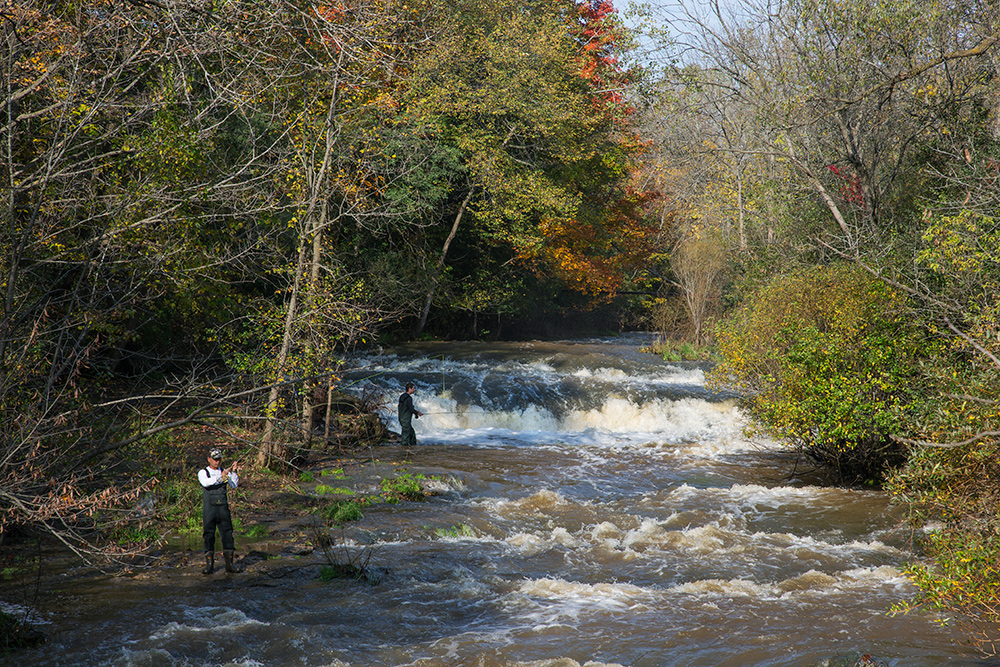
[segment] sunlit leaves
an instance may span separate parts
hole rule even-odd
[[[844,265],[798,272],[775,280],[719,326],[717,337],[724,361],[713,373],[715,382],[737,389],[746,396],[752,412],[767,430],[845,475],[875,476],[892,461],[894,447],[889,443],[889,436],[906,429],[906,416],[911,413],[918,393],[918,361],[929,351],[904,313],[904,297],[861,270]]]

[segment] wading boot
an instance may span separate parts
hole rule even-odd
[[[214,570],[214,552],[209,552],[211,553],[206,553],[206,564],[202,571],[203,574],[207,575],[211,574]]]
[[[225,562],[225,571],[228,573],[236,573],[240,571],[235,567],[233,562],[234,550],[224,550],[223,554]]]

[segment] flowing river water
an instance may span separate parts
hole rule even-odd
[[[378,386],[393,405],[406,380],[416,382],[415,404],[425,415],[415,422],[419,444],[409,451],[390,445],[373,448],[371,467],[424,476],[438,493],[427,501],[372,506],[342,534],[344,558],[366,559],[379,583],[319,581],[320,554],[302,555],[283,580],[245,574],[127,579],[71,584],[46,596],[34,616],[51,639],[42,650],[23,652],[11,663],[27,667],[79,665],[148,666],[346,667],[379,666],[574,667],[578,665],[674,666],[775,666],[854,665],[856,655],[871,654],[891,666],[987,665],[963,650],[959,631],[926,614],[890,615],[891,607],[914,593],[897,568],[912,558],[907,534],[881,492],[826,487],[793,469],[792,460],[773,443],[749,441],[733,397],[707,391],[703,367],[692,363],[667,363],[640,351],[641,337],[608,340],[487,344],[475,343],[419,344],[356,359],[357,370],[344,378],[357,391]]]

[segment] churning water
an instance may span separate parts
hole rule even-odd
[[[573,667],[577,665],[678,666],[853,665],[855,655],[869,653],[890,665],[911,667],[982,664],[962,650],[960,634],[927,615],[891,616],[888,610],[914,592],[896,568],[911,558],[907,536],[880,492],[825,487],[793,472],[792,461],[772,443],[748,441],[733,397],[708,392],[700,365],[667,363],[639,351],[640,339],[606,341],[420,344],[356,359],[356,370],[344,377],[358,393],[375,386],[389,398],[385,417],[395,430],[394,404],[406,381],[416,382],[415,404],[425,415],[415,422],[419,444],[409,452],[394,446],[374,448],[372,467],[425,475],[440,493],[427,501],[370,507],[343,535],[345,556],[363,558],[384,576],[377,584],[318,581],[319,555],[301,557],[283,580],[245,576],[114,581],[55,593],[52,606],[36,611],[52,638],[46,648],[20,657],[16,664],[41,665],[336,667],[384,666]]]

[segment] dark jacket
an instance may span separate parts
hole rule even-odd
[[[400,421],[412,419],[416,412],[413,402],[412,395],[406,392],[405,392],[399,397],[398,406],[398,416]]]

